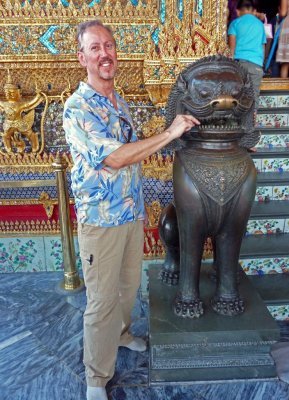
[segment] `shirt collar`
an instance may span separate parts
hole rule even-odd
[[[115,114],[126,114],[123,109],[124,107],[124,102],[120,95],[115,91],[115,95],[117,100],[118,106],[118,111],[116,110],[115,109],[109,99],[105,96],[96,91],[90,85],[85,82],[81,81],[77,90],[77,93],[81,96],[86,100],[88,100],[94,97],[101,99],[106,103],[107,103],[111,106],[112,110]]]
[[[95,96],[97,96],[101,98],[110,103],[111,103],[109,99],[105,96],[101,94],[94,89],[88,84],[85,82],[83,82],[81,81],[77,90],[78,94],[82,96],[83,98],[87,100]],[[118,101],[120,97],[116,91],[115,90],[115,94],[117,98]]]

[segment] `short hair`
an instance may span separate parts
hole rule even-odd
[[[255,2],[252,0],[239,0],[237,4],[237,10],[246,9],[255,9],[256,7]]]
[[[103,24],[101,20],[97,19],[94,20],[86,21],[79,24],[77,28],[77,32],[76,37],[78,45],[78,50],[81,51],[82,51],[83,47],[82,41],[84,33],[90,28],[93,27],[101,27],[105,29],[111,34],[114,41],[115,43],[114,35],[113,37],[113,32],[110,26],[106,25]]]

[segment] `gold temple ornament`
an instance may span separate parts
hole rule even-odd
[[[4,89],[6,100],[0,100],[0,110],[4,112],[5,117],[3,126],[2,139],[2,143],[1,154],[7,154],[15,152],[23,154],[27,149],[27,145],[30,145],[31,150],[30,151],[34,153],[41,153],[44,148],[44,136],[43,121],[47,108],[48,101],[47,96],[36,88],[36,94],[32,99],[28,100],[22,99],[20,89],[13,83],[8,69],[8,77]],[[38,136],[38,132],[33,131],[32,127],[34,123],[35,115],[35,108],[44,101],[45,103],[40,132],[40,142]]]

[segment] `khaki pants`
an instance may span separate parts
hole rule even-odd
[[[137,290],[140,284],[141,266],[143,254],[143,220],[118,226],[106,228],[83,224],[79,224],[78,233],[79,243],[87,297],[87,305],[84,315],[84,362],[86,370],[86,378],[88,386],[104,386],[113,377],[118,346],[129,343],[132,339],[129,330],[131,319],[131,311],[134,304]]]

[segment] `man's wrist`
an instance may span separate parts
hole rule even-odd
[[[171,136],[172,135],[170,130],[169,129],[165,129],[167,130],[163,131],[163,134],[165,138],[170,138]]]

